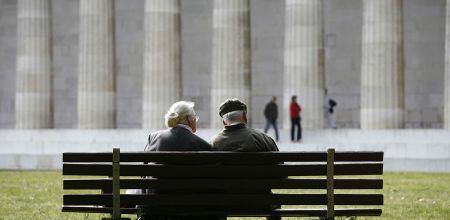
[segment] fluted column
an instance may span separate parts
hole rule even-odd
[[[220,104],[228,98],[237,98],[249,105],[250,105],[250,89],[251,85],[250,64],[250,47],[249,0],[214,0],[213,23],[213,48],[212,71],[211,106],[211,128],[218,128],[223,127],[222,122],[218,114],[218,108]]]
[[[404,75],[403,52],[402,2],[402,1],[403,0],[363,0],[363,21],[361,83],[361,129],[389,129],[402,128],[404,125]]]
[[[79,41],[78,92],[78,128],[90,129],[114,128],[116,111],[115,102],[115,77],[114,58],[115,54],[114,45],[114,0],[80,0],[80,18]]]
[[[286,0],[285,29],[285,50],[283,88],[283,102],[284,127],[288,128],[290,123],[289,114],[289,105],[291,100],[291,96],[297,95],[297,100],[302,108],[301,114],[303,127],[308,128],[319,129],[324,128],[325,123],[324,112],[324,54],[323,33],[324,29],[323,14],[323,0]]]
[[[29,129],[50,128],[52,125],[52,67],[51,32],[51,9],[50,0],[18,0],[18,7],[17,33],[16,94],[15,108],[16,114],[16,128],[23,129]]]
[[[446,43],[445,64],[445,87],[444,98],[445,96],[444,105],[444,128],[450,130],[450,0],[447,0],[446,15]]]
[[[179,0],[146,0],[145,11],[145,41],[144,64],[143,99],[143,113],[142,122],[143,128],[150,129],[156,129],[164,127],[164,114],[174,102],[179,101],[181,97],[181,69],[180,32],[180,4]]]

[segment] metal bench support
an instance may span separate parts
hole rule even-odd
[[[118,148],[114,148],[113,151],[113,167],[112,165],[113,170],[112,175],[113,173],[113,179],[112,184],[113,184],[112,188],[113,194],[113,208],[112,219],[115,220],[119,220],[121,219],[120,206],[120,149]]]
[[[335,215],[334,204],[334,159],[335,149],[331,148],[327,150],[327,220],[334,220]]]

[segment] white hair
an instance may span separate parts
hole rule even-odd
[[[195,113],[194,108],[195,103],[194,102],[184,101],[180,101],[173,104],[168,111],[165,116],[165,123],[167,127],[174,127],[178,124],[182,124],[185,123],[187,118],[190,118],[195,117]]]
[[[243,119],[243,115],[245,111],[239,110],[235,111],[234,111],[224,114],[222,117],[223,119],[226,124],[241,123]]]

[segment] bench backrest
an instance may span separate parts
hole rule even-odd
[[[261,216],[273,215],[294,216],[327,216],[330,220],[336,216],[381,215],[381,208],[366,208],[366,206],[383,205],[383,195],[376,190],[383,188],[383,180],[378,177],[361,178],[365,175],[381,175],[383,171],[383,152],[334,152],[333,148],[325,152],[271,152],[249,153],[225,152],[124,152],[120,153],[119,149],[114,149],[114,153],[63,153],[63,175],[100,176],[104,178],[86,179],[64,179],[64,190],[99,190],[92,194],[66,194],[63,198],[63,211],[112,213],[113,218],[119,218],[122,213],[136,213],[136,208],[123,208],[123,206],[152,205],[190,206],[189,210],[181,209],[178,214],[199,214],[195,206],[202,207],[213,204],[218,207],[268,207],[274,205],[320,205],[326,209],[298,209],[265,211],[247,209],[246,211],[217,209],[209,214]],[[174,192],[170,194],[120,194],[120,189],[151,189]],[[373,189],[371,193],[361,193],[353,191],[333,192],[340,189],[347,190],[360,190]],[[336,209],[336,205],[364,206],[364,208]],[[247,191],[251,192],[269,190],[283,189],[272,194],[264,193],[242,193]],[[186,193],[186,190],[204,190],[205,193]],[[154,176],[158,179],[145,179],[140,176]],[[230,193],[238,189],[241,193]],[[286,190],[308,190],[298,192]],[[173,215],[178,210],[171,210]]]

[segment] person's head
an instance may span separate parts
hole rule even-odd
[[[237,123],[242,123],[247,124],[247,108],[246,104],[235,98],[231,99],[228,99],[220,105],[219,110],[219,114],[222,118],[224,126],[225,125],[229,125]]]
[[[273,96],[271,101],[275,103],[277,99],[277,97],[275,96]]]
[[[291,102],[292,102],[296,103],[297,101],[297,96],[295,95],[291,97]]]
[[[165,123],[168,128],[174,127],[179,124],[183,124],[189,126],[192,130],[194,132],[196,131],[197,125],[198,116],[196,114],[194,110],[194,107],[195,103],[186,101],[180,101],[173,104],[168,111],[165,116]]]

